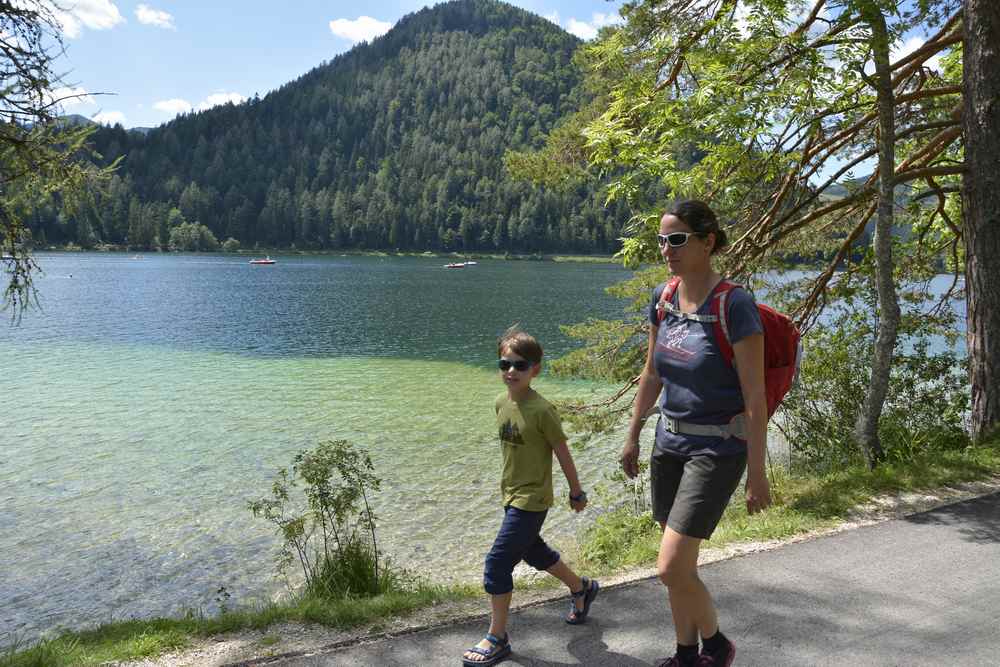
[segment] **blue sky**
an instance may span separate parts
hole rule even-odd
[[[239,102],[259,92],[261,96],[350,48],[387,30],[402,17],[432,3],[421,0],[369,0],[365,2],[299,0],[294,2],[190,0],[181,1],[59,0],[65,11],[59,13],[66,53],[58,59],[56,69],[65,84],[55,91],[65,113],[77,113],[105,123],[119,122],[126,127],[155,126],[170,120],[180,112],[201,109],[230,100]],[[616,19],[621,0],[515,0],[510,3],[547,18],[584,39],[593,38],[598,28]]]

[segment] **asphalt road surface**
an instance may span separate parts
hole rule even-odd
[[[735,666],[889,666],[1000,667],[1000,494],[992,494],[904,518],[703,566],[701,573],[717,604],[722,630],[737,644]],[[664,588],[655,578],[604,589],[594,604],[586,626],[570,626],[561,621],[569,602],[562,600],[525,609],[512,614],[509,630],[514,653],[502,666],[564,667],[577,666],[649,667],[673,653],[674,640]],[[308,655],[280,657],[248,663],[303,667],[460,665],[462,650],[478,641],[487,628],[480,619]]]

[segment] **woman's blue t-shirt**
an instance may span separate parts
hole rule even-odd
[[[744,402],[737,372],[724,358],[715,340],[714,323],[688,320],[668,311],[660,323],[656,307],[666,284],[654,288],[649,314],[651,324],[658,327],[653,363],[663,386],[659,402],[661,413],[680,421],[698,424],[726,425],[734,417],[744,411]],[[687,456],[705,454],[723,456],[746,452],[745,441],[734,437],[700,436],[673,433],[665,429],[661,418],[656,427],[655,448],[662,452]],[[754,298],[743,288],[735,288],[728,293],[726,301],[727,320],[731,343],[735,343],[750,335],[764,331]],[[710,315],[710,300],[706,299],[696,312],[700,315]],[[671,302],[676,308],[678,297],[676,291]]]

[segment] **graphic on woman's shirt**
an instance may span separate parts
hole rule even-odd
[[[509,420],[500,427],[499,434],[501,442],[506,442],[512,445],[523,445],[524,441],[522,436],[516,423]]]
[[[668,327],[661,340],[657,344],[666,354],[675,358],[688,359],[692,357],[695,353],[687,349],[683,346],[689,335],[688,327],[686,321],[682,321],[676,325]]]

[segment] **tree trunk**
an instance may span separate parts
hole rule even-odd
[[[971,431],[974,440],[983,440],[1000,429],[1000,4],[995,0],[964,0],[963,56],[965,157],[967,167],[962,186],[964,233],[966,252],[967,333],[972,391]]]
[[[875,253],[876,281],[878,300],[878,327],[870,380],[867,393],[855,427],[854,439],[865,454],[870,469],[874,467],[885,457],[878,433],[878,425],[888,390],[889,378],[900,318],[900,312],[893,272],[894,267],[891,236],[893,222],[895,159],[894,95],[892,86],[888,35],[884,16],[874,3],[864,3],[862,17],[872,29],[879,126],[878,143],[879,189],[876,226],[873,241]]]

